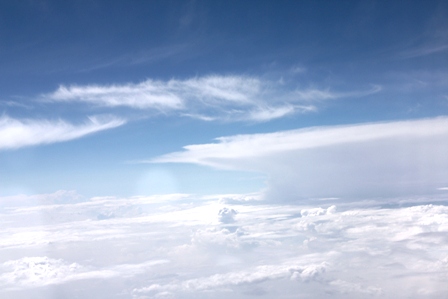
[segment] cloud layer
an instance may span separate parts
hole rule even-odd
[[[57,121],[39,120],[22,120],[11,118],[3,115],[0,119],[0,149],[13,149],[28,146],[66,141],[83,137],[83,136],[123,125],[125,121],[119,118],[89,117],[86,123],[78,125],[74,125],[61,120]]]
[[[84,198],[73,192],[60,191],[54,194],[16,197],[16,201],[7,200],[0,212],[0,295],[4,298],[51,298],[56,293],[65,298],[93,297],[98,298],[231,298],[291,298],[291,294],[305,298],[441,298],[447,293],[448,263],[448,223],[446,197],[390,199],[388,207],[379,208],[381,202],[373,201],[348,204],[337,200],[316,202],[312,204],[270,204],[259,200],[259,195],[213,195],[200,198],[182,193],[160,196],[123,198],[111,197]]]
[[[318,110],[316,105],[319,101],[347,97],[359,97],[372,94],[381,90],[380,86],[375,86],[370,90],[359,92],[336,93],[329,90],[309,89],[298,90],[296,87],[292,88],[279,83],[248,76],[216,76],[197,77],[184,80],[172,79],[168,81],[154,80],[149,79],[137,84],[125,84],[104,86],[98,85],[76,86],[61,86],[54,92],[43,96],[43,100],[57,102],[83,102],[102,107],[129,107],[135,109],[153,110],[163,113],[176,113],[180,115],[204,120],[239,121],[267,121],[296,113],[303,113]]]
[[[272,196],[286,197],[353,196],[381,196],[427,192],[431,193],[447,184],[448,153],[448,118],[441,117],[430,119],[330,127],[320,127],[262,134],[240,135],[218,138],[216,143],[184,146],[185,151],[168,154],[154,159],[148,162],[192,163],[227,169],[236,169],[257,171],[269,174]]]

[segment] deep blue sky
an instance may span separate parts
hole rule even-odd
[[[259,191],[267,178],[262,174],[246,172],[225,172],[195,165],[169,164],[140,164],[136,162],[179,150],[185,145],[211,142],[216,137],[240,134],[264,133],[315,126],[426,118],[446,115],[448,110],[448,5],[445,1],[8,1],[1,1],[0,7],[0,109],[2,117],[25,123],[62,121],[76,126],[82,124],[88,116],[97,115],[124,119],[126,124],[77,139],[60,142],[39,142],[33,146],[0,147],[0,194],[51,192],[61,189],[74,190],[87,195],[130,195],[159,192],[238,192]],[[170,90],[165,95],[195,98],[182,110],[140,108],[130,105],[112,106],[77,95],[66,101],[53,95],[61,87],[97,85],[100,89],[113,85],[139,89],[135,86],[148,79]],[[191,85],[188,80],[197,79],[199,84],[193,92],[200,93],[207,76],[216,76],[224,81],[233,76],[238,78],[238,89],[248,85],[245,79],[257,79],[261,87],[250,99],[263,102],[254,106],[222,105],[222,98],[204,98],[189,94]],[[278,117],[255,119],[246,115],[248,110],[283,105],[294,110]],[[170,79],[183,88],[173,89],[165,86]],[[217,117],[212,121],[199,120],[196,115]],[[119,102],[123,99],[123,92],[107,96],[116,96]],[[303,106],[314,107],[308,111],[302,111]],[[32,133],[36,126],[30,125]]]

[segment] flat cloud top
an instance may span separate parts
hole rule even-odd
[[[318,127],[270,133],[247,135],[239,135],[217,138],[217,143],[191,145],[184,146],[184,151],[171,153],[143,162],[160,163],[192,163],[224,169],[236,169],[260,172],[269,175],[267,197],[273,200],[321,197],[354,197],[396,196],[407,194],[425,194],[438,192],[447,184],[448,154],[448,117],[437,117],[428,119],[351,125],[330,127]]]
[[[254,157],[296,150],[325,147],[349,143],[359,143],[373,141],[388,138],[421,138],[448,134],[448,117],[438,117],[438,118],[418,120],[364,124],[327,127],[316,127],[279,132],[248,135],[239,135],[227,137],[221,137],[216,139],[219,143],[192,145],[185,146],[185,151],[167,154],[152,160],[154,162],[184,162],[209,164],[206,162],[213,159],[237,159],[247,157]]]

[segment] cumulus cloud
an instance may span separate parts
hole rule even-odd
[[[190,292],[199,291],[204,291],[216,289],[221,289],[226,287],[261,283],[269,280],[286,279],[284,278],[297,279],[298,276],[305,281],[316,279],[325,273],[325,264],[320,265],[309,265],[305,266],[295,265],[267,265],[259,266],[249,271],[232,272],[223,274],[217,274],[207,277],[187,280],[177,284],[168,284],[166,285],[154,284],[150,286],[134,290],[133,293],[157,293],[165,291],[186,291]]]
[[[173,79],[166,81],[148,79],[144,82],[115,85],[60,86],[56,91],[42,96],[43,101],[62,102],[82,102],[104,107],[127,107],[138,109],[152,110],[164,113],[176,113],[180,115],[208,121],[214,120],[229,121],[250,121],[263,122],[293,114],[316,111],[317,107],[312,103],[316,101],[357,96],[365,96],[380,91],[381,87],[375,87],[371,90],[360,92],[334,93],[328,90],[310,89],[301,91],[294,88],[287,88],[276,83],[255,77],[245,76],[215,76],[197,77],[183,80]]]
[[[95,278],[103,278],[112,276],[113,272],[105,271],[86,272],[84,268],[76,263],[67,263],[59,259],[53,259],[46,257],[25,257],[20,259],[8,261],[2,264],[2,269],[7,269],[0,277],[0,283],[12,288],[21,288],[36,287],[54,284],[60,284],[72,280]]]
[[[132,276],[139,273],[144,272],[150,267],[168,262],[164,260],[156,261],[149,261],[142,264],[127,264],[114,266],[107,269],[92,269],[92,267],[85,267],[75,262],[69,263],[61,259],[54,259],[44,256],[37,257],[26,257],[5,262],[1,265],[3,272],[0,276],[0,285],[3,285],[10,289],[31,288],[57,284],[62,284],[70,281],[94,279],[105,279],[120,276]]]
[[[231,209],[224,207],[219,212],[219,218],[220,222],[225,223],[232,223],[236,220],[233,218],[237,215],[237,211],[233,209]]]
[[[76,196],[59,192],[54,194],[33,196],[37,198],[49,197],[42,203],[55,202],[36,206],[32,201],[29,207],[12,203],[0,211],[0,296],[7,298],[46,298],[49,293],[64,292],[64,298],[86,297],[94,293],[109,298],[155,298],[159,297],[188,298],[245,298],[252,293],[264,298],[290,298],[291,294],[305,298],[362,298],[366,296],[386,298],[441,298],[447,293],[448,263],[448,207],[444,206],[447,197],[390,199],[386,208],[381,201],[348,203],[337,200],[316,203],[278,204],[246,199],[254,195],[212,195],[201,197],[176,194],[160,196],[123,198],[113,196],[61,201],[53,198]],[[234,215],[233,211],[238,211],[235,231],[227,230],[228,225],[220,220],[220,215]],[[96,215],[112,211],[115,217],[99,220]],[[40,218],[40,222],[28,221],[33,218]]]
[[[126,122],[122,119],[113,117],[105,117],[91,116],[84,124],[74,125],[61,120],[57,121],[41,120],[34,120],[28,119],[22,120],[11,118],[7,116],[0,116],[0,149],[11,149],[42,144],[46,144],[65,141],[80,138],[86,135],[120,126]]]
[[[244,135],[217,138],[217,143],[190,145],[185,146],[184,151],[167,154],[148,161],[160,163],[192,163],[227,169],[235,169],[256,171],[268,174],[270,178],[269,185],[271,197],[285,198],[359,196],[387,196],[401,194],[415,194],[430,193],[446,184],[448,161],[448,118],[444,117],[428,119],[328,127],[318,127],[271,133]]]
[[[315,216],[323,215],[327,214],[331,214],[335,212],[336,210],[336,206],[333,205],[326,209],[324,209],[320,207],[319,208],[303,209],[300,212],[300,213],[302,217]]]

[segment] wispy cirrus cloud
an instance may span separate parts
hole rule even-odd
[[[369,90],[361,91],[339,92],[334,92],[329,89],[316,89],[314,88],[302,90],[298,90],[294,93],[299,99],[307,101],[319,101],[336,99],[341,98],[362,97],[374,94],[380,92],[383,88],[379,85],[373,85]]]
[[[182,53],[191,48],[191,45],[185,44],[177,44],[173,45],[163,46],[147,50],[143,50],[126,53],[118,56],[107,59],[103,59],[103,62],[95,63],[90,66],[80,70],[80,72],[88,72],[94,70],[102,69],[112,67],[117,67],[130,66],[144,64],[149,64],[165,60],[177,55],[182,55]]]
[[[42,144],[46,144],[66,141],[79,138],[97,132],[117,127],[124,124],[125,120],[113,117],[104,117],[92,116],[83,124],[76,125],[60,120],[56,121],[24,119],[17,119],[6,116],[0,117],[0,150],[5,149],[11,149]]]
[[[115,85],[60,86],[56,91],[42,96],[42,100],[56,102],[82,102],[102,107],[127,107],[135,109],[152,110],[164,113],[176,113],[180,115],[209,121],[213,120],[236,121],[251,121],[260,122],[283,117],[291,114],[317,111],[317,107],[314,102],[331,99],[358,96],[364,96],[381,91],[380,86],[375,86],[370,90],[359,92],[333,92],[327,89],[311,89],[297,90],[297,88],[286,87],[281,84],[255,77],[245,76],[215,76],[196,77],[184,80],[174,79],[166,81],[149,79],[137,84],[132,83]]]
[[[440,53],[448,51],[448,44],[437,44],[439,45],[426,46],[414,49],[407,51],[401,53],[400,58],[405,59],[407,59],[419,57]]]

